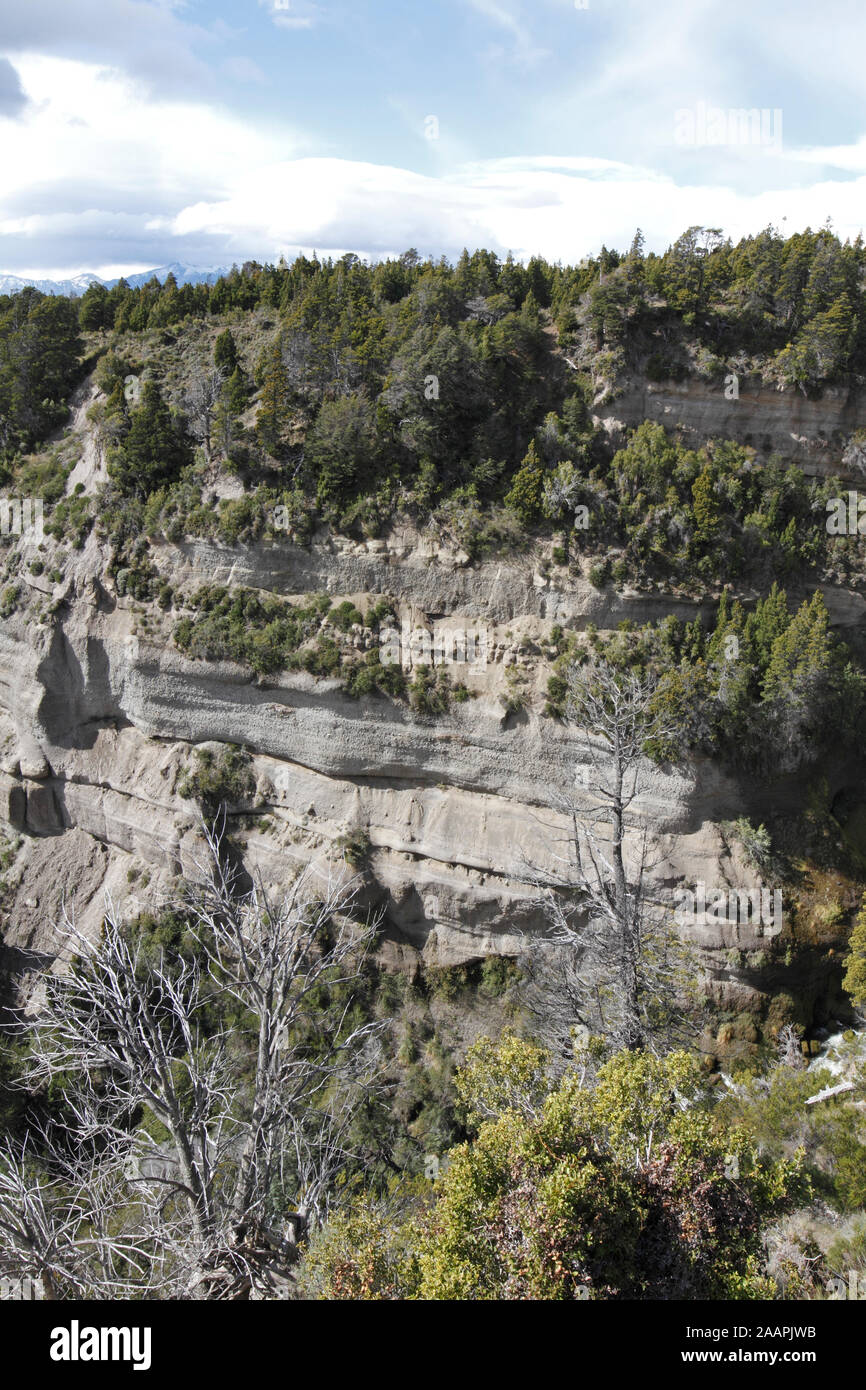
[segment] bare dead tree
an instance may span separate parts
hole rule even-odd
[[[301,328],[293,328],[283,335],[281,346],[282,361],[290,388],[299,395],[304,395],[321,386],[322,374],[317,352],[310,333]]]
[[[785,1024],[778,1034],[778,1059],[779,1065],[796,1070],[804,1070],[805,1064],[802,1052],[800,1038],[798,1031],[792,1024]]]
[[[527,1000],[563,1043],[575,1026],[604,1035],[616,1045],[634,1050],[651,1045],[670,1029],[682,1003],[686,982],[684,949],[665,913],[649,896],[652,861],[648,834],[631,813],[646,765],[647,744],[666,745],[676,732],[675,723],[658,704],[658,683],[653,677],[617,669],[602,657],[585,665],[573,664],[568,675],[567,717],[581,732],[581,752],[594,805],[580,804],[573,795],[562,799],[567,825],[552,872],[533,875],[550,928],[548,941],[529,943],[524,964],[528,978]],[[626,849],[629,828],[633,847],[629,860]]]
[[[109,902],[100,940],[91,943],[68,918],[64,924],[77,959],[69,974],[47,976],[44,1008],[30,1034],[31,1057],[24,1084],[35,1094],[61,1074],[65,1077],[62,1113],[43,1123],[30,1150],[0,1152],[0,1268],[41,1277],[58,1296],[175,1296],[191,1298],[270,1296],[284,1284],[300,1230],[327,1212],[331,1188],[349,1153],[351,1120],[378,1067],[377,1024],[351,1022],[351,988],[376,926],[356,919],[357,882],[345,885],[307,869],[277,896],[258,885],[239,892],[239,872],[227,866],[220,827],[206,830],[206,869],[183,903],[193,948],[179,960],[152,953],[121,923]],[[162,1143],[148,1136],[155,1121],[166,1138]]]
[[[193,375],[184,398],[184,407],[189,420],[191,433],[203,444],[206,461],[210,464],[212,449],[211,433],[213,418],[220,400],[227,373],[223,368],[213,366],[205,369],[199,369]]]
[[[323,984],[332,995],[357,978],[360,959],[371,943],[375,926],[368,924],[360,931],[347,910],[356,897],[358,881],[348,890],[329,881],[323,894],[309,871],[301,874],[276,901],[260,884],[245,894],[236,893],[237,871],[225,858],[219,827],[205,829],[211,871],[188,901],[192,930],[208,962],[209,973],[222,989],[254,1017],[256,1057],[253,1099],[232,1202],[233,1219],[240,1225],[255,1218],[271,1185],[287,1136],[308,1175],[314,1166],[303,1120],[308,1121],[329,1146],[312,1145],[312,1153],[331,1151],[334,1137],[348,1117],[344,1106],[335,1114],[319,1104],[347,1094],[370,1069],[370,1048],[381,1026],[371,1023],[347,1029],[351,999],[329,1016],[320,999]],[[326,1050],[290,1046],[301,1028],[313,1025],[317,1043],[327,1042]]]
[[[117,1151],[103,1145],[98,1156],[89,1144],[75,1145],[37,1127],[36,1138],[16,1148],[8,1139],[0,1147],[0,1273],[18,1279],[25,1277],[40,1282],[44,1298],[111,1298],[160,1296],[166,1285],[166,1253],[174,1239],[165,1239],[172,1226],[164,1213],[158,1222],[164,1234],[160,1248],[147,1239],[147,1232],[156,1228],[154,1219],[144,1219],[140,1199],[132,1194],[117,1161]]]

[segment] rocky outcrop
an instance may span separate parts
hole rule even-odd
[[[724,382],[709,382],[693,377],[682,382],[641,380],[625,382],[614,400],[597,407],[599,421],[614,438],[649,418],[677,431],[689,447],[699,447],[709,438],[730,438],[755,449],[760,458],[776,453],[784,460],[801,467],[808,474],[827,476],[836,474],[862,480],[865,475],[856,458],[846,454],[846,443],[855,432],[866,428],[866,394],[852,386],[826,387],[819,398],[811,399],[796,390],[775,390],[754,378],[740,377],[738,398],[726,399]]]
[[[197,747],[217,742],[249,749],[256,795],[231,809],[248,866],[276,884],[304,863],[333,864],[349,838],[364,843],[362,873],[370,902],[383,909],[394,960],[420,953],[438,964],[518,949],[521,934],[541,925],[533,877],[556,868],[568,838],[569,806],[584,814],[596,803],[581,734],[543,715],[552,627],[613,629],[626,618],[640,624],[674,614],[687,620],[711,608],[685,596],[599,588],[555,561],[550,545],[504,560],[471,563],[467,554],[409,531],[360,543],[323,535],[305,548],[285,542],[229,547],[201,539],[153,546],[154,562],[177,594],[207,583],[249,586],[293,598],[320,592],[353,602],[390,596],[407,627],[484,629],[487,661],[453,668],[471,698],[434,717],[415,714],[405,703],[378,696],[351,700],[338,682],[295,673],[260,680],[230,663],[188,661],[171,642],[172,616],[120,597],[106,578],[108,558],[92,534],[82,551],[64,552],[62,584],[50,582],[51,556],[37,579],[27,568],[35,553],[22,541],[27,604],[0,624],[0,833],[18,846],[0,885],[5,944],[16,964],[64,957],[56,925],[68,909],[85,929],[98,929],[107,890],[125,915],[152,906],[194,867],[202,845],[195,806],[180,794],[179,779]],[[834,470],[839,439],[861,422],[858,403],[831,394],[815,404],[764,391],[727,403],[720,391],[692,384],[643,388],[614,402],[611,431],[646,417],[677,423],[697,440],[724,433],[777,450],[817,472]],[[636,811],[635,842],[646,828],[656,846],[655,885],[660,897],[681,880],[736,887],[755,877],[720,834],[719,823],[761,805],[761,794],[697,759],[683,769],[647,767]],[[737,923],[692,933],[714,968],[716,997],[729,1008],[749,1010],[761,996],[762,981],[729,965],[730,954],[761,951],[761,933]],[[866,627],[866,597],[831,585],[823,587],[833,622],[855,637]],[[73,480],[91,491],[103,475],[99,455],[87,440]],[[525,697],[514,706],[507,673],[517,668]],[[89,396],[84,391],[75,417],[82,428]]]
[[[201,541],[159,548],[156,561],[176,586],[211,581],[241,583],[292,595],[326,589],[334,598],[390,595],[409,622],[484,624],[490,636],[487,665],[454,668],[474,697],[435,717],[416,715],[403,703],[382,697],[348,698],[337,680],[318,681],[303,672],[262,680],[229,663],[189,661],[171,644],[171,620],[149,613],[146,633],[135,605],[108,592],[100,579],[106,561],[93,539],[75,560],[44,622],[19,612],[0,631],[0,819],[23,839],[6,902],[6,947],[52,957],[59,948],[52,926],[65,904],[85,926],[97,927],[107,886],[124,912],[140,911],[193,869],[201,844],[194,805],[179,794],[178,779],[198,745],[241,744],[251,752],[256,796],[232,809],[248,865],[276,884],[302,863],[335,861],[348,837],[361,834],[367,847],[363,872],[370,901],[384,909],[392,948],[442,963],[518,949],[520,934],[540,927],[534,876],[554,870],[568,840],[568,805],[584,811],[596,804],[581,734],[542,714],[550,624],[614,626],[624,615],[643,621],[674,610],[691,617],[693,603],[600,591],[563,571],[543,572],[530,560],[469,566],[461,556],[398,540],[388,545],[266,545],[228,549]],[[634,836],[646,826],[659,848],[655,877],[660,895],[679,881],[740,885],[752,875],[725,843],[717,823],[743,812],[744,789],[711,763],[699,761],[684,769],[645,767]],[[693,934],[739,1001],[760,995],[757,984],[727,979],[725,953],[760,949],[760,935],[747,925]],[[527,671],[528,708],[506,713],[506,664],[521,658]],[[842,620],[860,621],[855,595],[838,596]]]
[[[475,697],[437,717],[423,717],[387,697],[349,699],[337,680],[317,681],[303,673],[263,681],[230,664],[189,661],[173,648],[167,629],[148,637],[136,629],[134,606],[108,597],[93,583],[105,561],[91,541],[68,578],[66,600],[41,626],[19,613],[0,631],[0,815],[25,838],[90,837],[116,861],[148,868],[155,887],[187,869],[196,844],[194,808],[177,793],[176,781],[194,746],[214,741],[246,746],[253,756],[259,812],[268,811],[269,828],[245,831],[249,857],[272,880],[360,828],[370,839],[370,879],[384,894],[393,932],[442,961],[515,947],[515,933],[533,920],[531,870],[551,868],[566,831],[562,808],[569,799],[592,801],[592,791],[575,783],[575,765],[584,756],[577,733],[538,713],[542,700],[511,716],[503,709],[504,662],[520,641],[539,650],[553,618],[579,625],[591,619],[607,626],[629,609],[629,600],[596,592],[590,585],[537,582],[531,565],[463,567],[441,554],[430,563],[390,551],[339,554],[324,546],[305,551],[289,545],[225,551],[198,543],[162,551],[159,562],[175,579],[226,579],[293,593],[325,587],[338,597],[388,592],[410,618],[487,623],[491,636],[489,665],[459,668]],[[649,768],[640,811],[656,829],[689,837],[738,802],[737,788],[714,769],[699,780],[695,773]],[[31,890],[33,873],[50,873],[51,858],[32,862],[20,904]],[[13,940],[28,938],[32,918],[23,910],[23,928],[12,922]],[[541,662],[536,677],[542,688],[547,670]],[[75,875],[65,885],[75,899]]]

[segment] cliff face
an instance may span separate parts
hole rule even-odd
[[[522,648],[541,648],[553,619],[609,625],[626,613],[645,617],[668,610],[657,602],[599,593],[582,582],[558,591],[527,567],[492,565],[468,571],[451,557],[391,550],[340,555],[324,545],[305,552],[289,545],[228,552],[207,544],[162,548],[158,563],[177,579],[227,579],[295,595],[324,588],[341,598],[389,593],[412,625],[424,621],[485,628],[489,638],[487,666],[454,666],[476,697],[437,717],[414,715],[404,704],[381,697],[352,700],[335,680],[318,681],[303,673],[259,681],[232,664],[189,661],[172,648],[168,634],[136,635],[134,607],[105,593],[98,578],[105,560],[91,541],[67,587],[67,596],[48,625],[36,628],[21,615],[0,633],[3,818],[30,836],[58,835],[75,827],[114,851],[138,856],[163,876],[182,871],[196,841],[191,805],[173,789],[177,774],[189,762],[191,746],[213,741],[245,745],[253,754],[259,797],[274,821],[270,833],[250,832],[250,857],[277,878],[282,857],[304,859],[359,827],[370,834],[373,876],[391,894],[391,920],[415,944],[446,959],[511,947],[529,889],[520,883],[528,867],[550,868],[566,823],[559,804],[590,794],[575,784],[575,766],[581,759],[579,735],[533,709],[508,715],[503,704],[506,662]],[[657,829],[695,836],[709,816],[736,809],[737,789],[716,771],[710,777],[648,768],[642,808]],[[548,669],[539,659],[531,677],[539,696]]]
[[[488,665],[454,668],[476,697],[435,717],[418,716],[389,698],[349,699],[337,680],[317,681],[303,673],[260,681],[232,664],[189,661],[172,648],[168,630],[136,634],[136,607],[103,588],[105,558],[93,539],[77,559],[54,616],[38,627],[19,614],[0,632],[0,817],[24,836],[7,910],[7,946],[53,956],[60,945],[50,926],[66,905],[86,927],[97,928],[106,887],[127,913],[151,905],[175,876],[192,871],[201,846],[194,807],[176,789],[177,776],[191,761],[192,747],[212,742],[244,745],[252,752],[257,795],[234,812],[256,808],[257,816],[238,822],[248,864],[276,883],[301,862],[337,860],[344,838],[360,831],[370,839],[365,881],[372,901],[385,906],[393,957],[420,952],[437,965],[519,948],[519,934],[541,925],[531,880],[534,871],[554,871],[568,836],[566,805],[593,806],[591,779],[578,771],[586,755],[578,732],[540,714],[547,667],[541,657],[552,620],[610,627],[623,616],[645,619],[690,606],[596,591],[586,581],[545,578],[529,564],[466,566],[460,556],[411,547],[405,537],[389,547],[265,546],[231,551],[198,543],[160,549],[158,564],[178,580],[230,580],[295,595],[325,587],[337,598],[389,593],[408,621],[484,626],[489,634]],[[727,847],[716,824],[743,811],[743,789],[709,762],[678,769],[646,767],[637,812],[658,845],[656,881],[660,891],[678,881],[739,885],[754,877]],[[696,932],[723,986],[720,997],[741,1006],[761,990],[729,975],[725,952],[761,948],[756,929],[744,924]],[[507,665],[520,646],[530,681],[530,708],[509,715],[504,707]],[[854,622],[859,618],[837,594],[838,608]]]
[[[730,438],[755,449],[762,458],[774,453],[809,474],[823,476],[838,474],[863,479],[865,469],[846,452],[846,444],[852,434],[866,427],[866,394],[852,387],[826,387],[818,399],[810,399],[797,391],[772,389],[753,378],[740,378],[737,399],[726,399],[724,382],[712,383],[693,378],[680,382],[628,381],[614,400],[596,407],[600,421],[613,436],[650,419],[678,431],[687,445],[697,448],[710,438]]]
[[[155,547],[155,564],[175,588],[210,582],[253,587],[292,597],[318,592],[358,601],[388,595],[409,627],[485,629],[488,662],[453,667],[472,697],[437,716],[424,716],[387,697],[348,698],[338,682],[296,673],[262,680],[231,664],[187,660],[171,643],[172,618],[119,597],[106,577],[108,556],[92,534],[81,552],[64,553],[64,583],[27,575],[29,606],[0,623],[0,830],[22,838],[1,900],[9,965],[64,955],[55,926],[66,907],[86,929],[98,929],[107,890],[127,915],[153,905],[176,877],[192,870],[202,847],[194,804],[176,786],[196,747],[215,742],[245,746],[251,752],[256,796],[232,809],[247,865],[275,884],[300,863],[336,863],[347,836],[366,836],[365,885],[371,901],[385,908],[391,957],[450,964],[487,953],[515,953],[521,933],[541,926],[532,874],[554,870],[568,835],[568,804],[584,811],[594,804],[591,779],[579,770],[587,755],[579,733],[541,713],[550,665],[550,626],[614,628],[625,617],[643,623],[672,613],[691,619],[700,607],[686,599],[601,590],[551,563],[550,548],[515,560],[470,564],[467,555],[408,532],[360,544],[323,538],[304,548],[285,543],[228,548],[202,540]],[[707,761],[678,769],[646,766],[636,815],[656,843],[655,885],[660,895],[678,882],[739,886],[755,878],[717,828],[756,803],[756,795]],[[744,923],[695,929],[713,971],[717,1000],[734,1009],[752,1008],[766,986],[729,965],[730,952],[761,950],[760,931]],[[735,409],[766,419],[759,404],[719,402],[699,393],[646,390],[643,398],[615,402],[626,421],[676,408],[682,427],[702,435],[729,432]],[[855,632],[866,622],[866,599],[830,586],[824,590],[834,623]],[[71,480],[93,490],[101,473],[88,440]],[[525,707],[508,712],[509,669],[517,665],[525,684]],[[778,416],[768,429],[790,436],[796,421]],[[23,541],[25,563],[36,552]],[[810,434],[811,457],[822,452]]]

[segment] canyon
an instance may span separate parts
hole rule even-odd
[[[171,641],[171,617],[121,595],[107,575],[109,554],[92,531],[83,548],[66,556],[62,584],[26,572],[28,604],[0,625],[0,823],[17,846],[3,901],[6,966],[27,972],[47,961],[64,962],[63,913],[88,932],[98,931],[107,892],[126,916],[158,907],[194,869],[202,850],[200,814],[177,786],[196,749],[236,744],[249,752],[256,793],[228,810],[247,868],[272,886],[306,863],[325,875],[345,871],[340,852],[352,835],[364,837],[363,892],[385,919],[384,957],[396,966],[451,965],[492,954],[515,955],[543,922],[536,879],[554,872],[568,840],[570,815],[595,805],[585,734],[541,712],[551,664],[550,628],[612,630],[626,618],[641,624],[673,613],[686,620],[713,608],[683,595],[602,588],[554,561],[546,543],[513,557],[472,562],[464,551],[407,525],[377,539],[355,541],[319,531],[305,547],[288,540],[232,546],[190,537],[151,548],[156,569],[177,589],[212,584],[253,588],[293,599],[319,592],[363,606],[386,594],[402,623],[431,632],[485,628],[488,660],[451,668],[470,696],[437,716],[423,715],[386,696],[349,698],[337,678],[320,680],[300,671],[259,678],[234,663],[188,660]],[[757,819],[776,799],[803,795],[803,786],[761,786],[696,757],[677,767],[646,762],[634,811],[634,844],[646,828],[655,846],[654,891],[663,900],[683,881],[739,890],[755,879],[739,845],[722,827],[746,810]],[[805,402],[775,395],[772,413],[763,398],[739,401],[741,427],[789,443],[788,462],[810,462],[818,472],[839,470],[842,450],[823,437],[854,424],[853,406],[835,397],[810,415]],[[759,1012],[776,986],[755,970],[730,966],[731,952],[745,959],[762,949],[761,924],[732,921],[691,927],[717,1004],[735,1012]],[[721,420],[704,390],[655,389],[648,383],[643,393],[614,402],[611,433],[642,413],[705,438]],[[87,423],[90,385],[80,391],[71,429],[81,435],[81,460],[66,485],[93,492],[104,474]],[[855,641],[866,627],[866,598],[854,590],[824,585],[833,624]],[[821,1018],[832,1016],[839,994],[831,969],[801,983]],[[826,769],[832,795],[851,787],[853,771],[844,764]],[[516,672],[524,688],[520,709],[508,708],[509,681]],[[26,562],[37,552],[34,540],[19,541]],[[50,571],[53,540],[40,550]]]

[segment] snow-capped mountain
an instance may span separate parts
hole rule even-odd
[[[129,285],[134,288],[142,286],[155,277],[163,284],[170,274],[173,274],[178,284],[214,284],[222,276],[227,275],[230,271],[231,267],[216,267],[204,268],[176,262],[159,268],[124,277]],[[118,283],[116,279],[105,282],[109,288]]]
[[[0,274],[0,294],[12,294],[30,285],[46,294],[80,297],[91,284],[101,284],[110,289],[118,283],[118,279],[104,280],[91,272],[84,272],[69,279],[59,281],[23,278],[12,274]],[[178,284],[213,284],[222,276],[229,273],[229,267],[199,267],[175,262],[168,265],[124,277],[131,287],[138,288],[155,277],[162,283],[173,273]]]
[[[0,293],[7,294],[15,293],[28,286],[34,287],[45,294],[79,296],[83,294],[91,283],[103,283],[95,274],[83,273],[67,280],[58,281],[35,279],[27,279],[9,274],[0,275]]]

